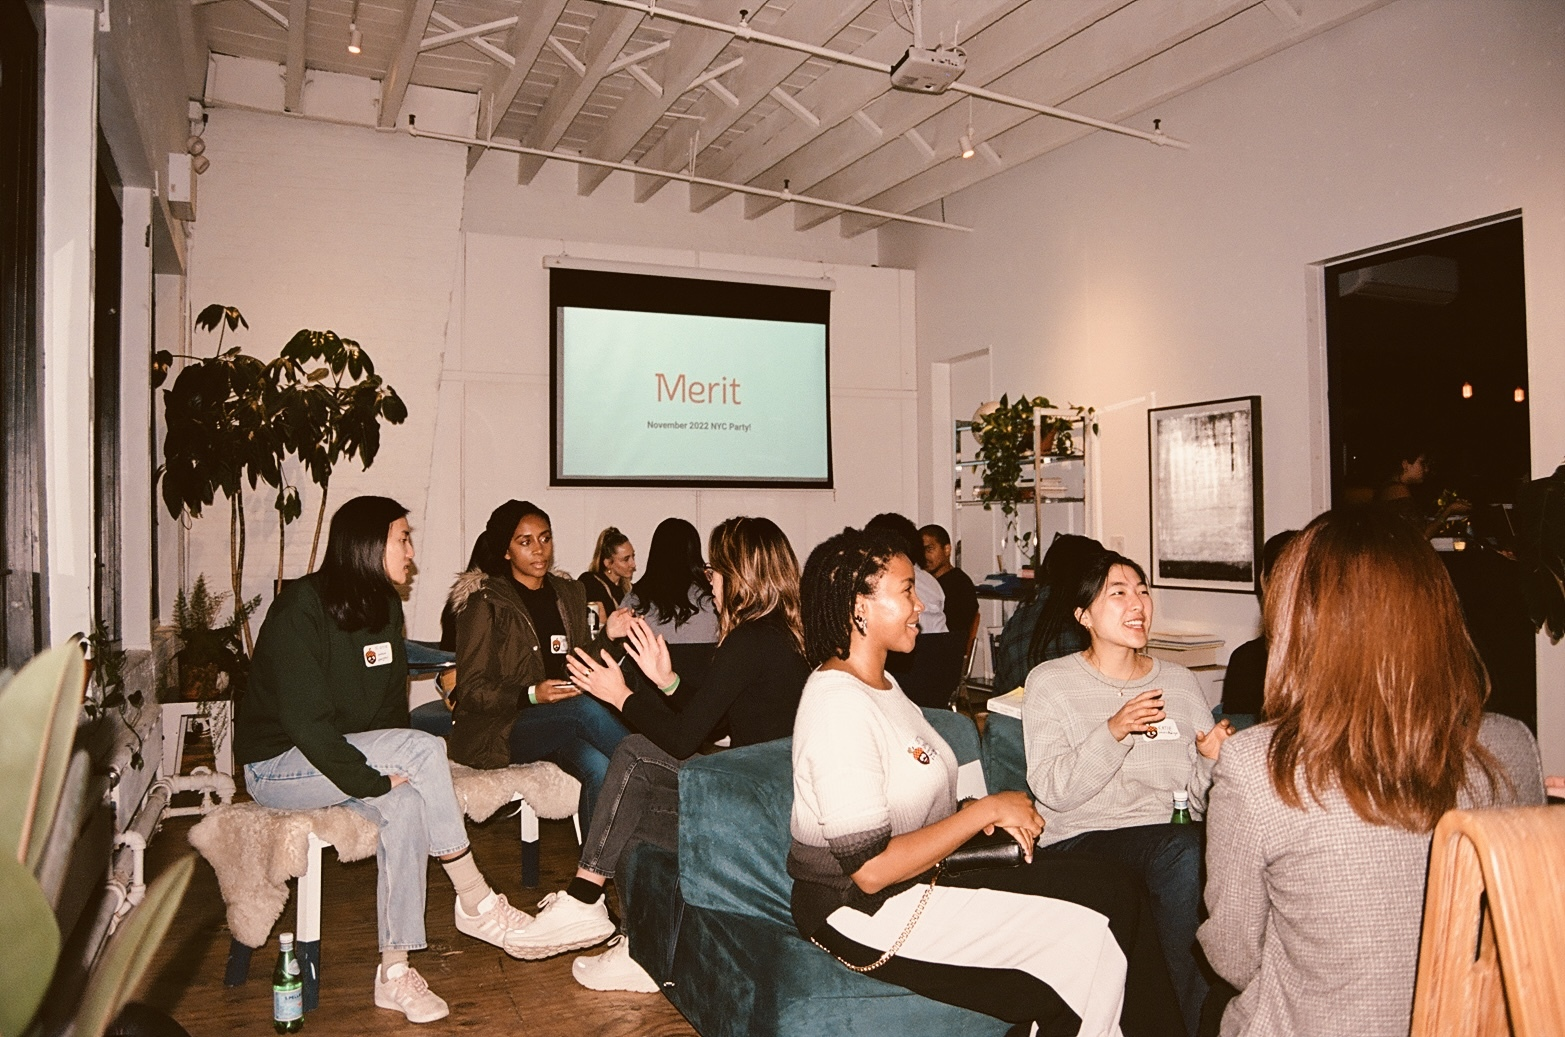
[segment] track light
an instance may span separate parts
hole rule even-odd
[[[971,138],[968,134],[964,134],[959,137],[959,143],[961,151],[961,158],[965,160],[974,157],[976,150]]]
[[[356,55],[361,53],[362,47],[362,33],[355,24],[350,23],[350,31],[349,40],[347,48],[348,53]]]
[[[203,138],[199,135],[192,135],[187,139],[186,146],[187,153],[193,156],[200,156],[205,150],[206,146]]]
[[[197,154],[192,158],[191,167],[197,175],[204,174],[210,166],[210,160],[204,156]]]

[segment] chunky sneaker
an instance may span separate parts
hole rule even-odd
[[[466,914],[458,897],[455,906],[455,925],[458,931],[498,947],[506,947],[507,940],[534,922],[533,918],[524,912],[511,907],[503,894],[490,893],[492,901],[489,907],[473,915]]]
[[[605,900],[601,898],[593,904],[588,905],[562,891],[549,894],[540,901],[538,914],[526,928],[508,935],[503,945],[505,951],[513,957],[525,960],[543,959],[569,951],[587,948],[599,944],[614,934],[615,926],[609,917]]]
[[[411,1023],[426,1023],[445,1018],[450,1013],[447,1003],[430,990],[426,982],[416,970],[403,962],[388,967],[377,967],[374,988],[374,1000],[377,1007],[401,1011]]]
[[[630,955],[627,937],[618,934],[608,945],[608,950],[601,955],[578,957],[572,964],[572,975],[581,986],[598,991],[625,991],[647,993],[658,993],[659,985]]]

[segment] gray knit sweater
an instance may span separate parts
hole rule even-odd
[[[1028,782],[1046,826],[1039,842],[1043,847],[1080,833],[1168,822],[1172,812],[1172,793],[1187,790],[1193,816],[1202,817],[1213,763],[1198,753],[1195,739],[1214,725],[1195,676],[1185,667],[1155,659],[1147,676],[1128,682],[1109,680],[1077,653],[1043,663],[1029,673],[1022,711]],[[1166,714],[1175,723],[1155,740],[1136,733],[1115,742],[1106,721],[1137,693],[1161,688]]]

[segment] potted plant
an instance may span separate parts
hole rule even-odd
[[[259,595],[240,604],[228,621],[219,625],[217,620],[228,594],[210,592],[203,576],[199,574],[188,597],[182,589],[176,596],[173,612],[174,626],[180,645],[175,657],[178,663],[180,697],[186,701],[211,702],[227,698],[237,698],[246,685],[249,663],[241,638],[240,630],[243,620],[260,605]]]
[[[144,740],[137,727],[144,699],[142,691],[125,691],[125,671],[127,656],[119,640],[111,638],[101,622],[95,622],[94,629],[87,639],[85,663],[89,684],[83,703],[83,712],[90,721],[107,717],[112,710],[135,739],[130,762],[132,767],[139,771],[144,765]]]

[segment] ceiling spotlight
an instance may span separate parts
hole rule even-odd
[[[210,160],[203,155],[196,155],[191,162],[191,167],[197,175],[204,174],[210,166]]]
[[[977,152],[970,136],[966,134],[959,136],[959,142],[962,159],[971,159]]]
[[[357,55],[362,51],[362,33],[355,24],[350,23],[350,34],[347,49],[348,53]]]
[[[203,154],[206,148],[205,142],[202,136],[198,135],[192,135],[187,139],[186,146],[187,153],[193,156],[199,156]]]

